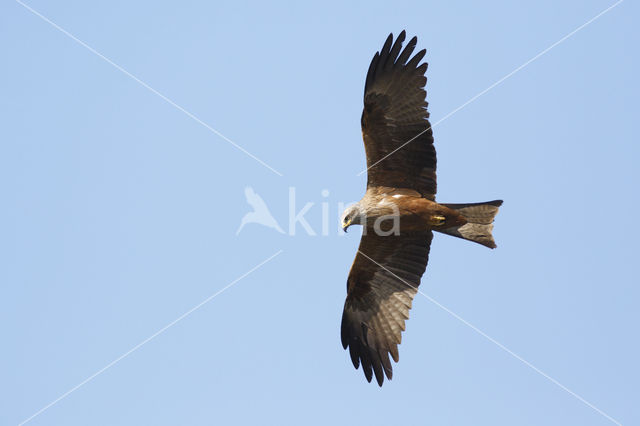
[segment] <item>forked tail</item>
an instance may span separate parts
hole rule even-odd
[[[456,211],[466,218],[467,222],[465,225],[442,229],[433,229],[443,233],[475,242],[490,248],[495,248],[496,245],[492,235],[493,224],[494,218],[503,202],[501,199],[488,202],[480,203],[456,204],[443,204],[443,205]]]

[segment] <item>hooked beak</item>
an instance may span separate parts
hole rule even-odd
[[[345,233],[346,233],[348,228],[351,224],[352,220],[351,220],[347,221],[347,222],[343,224],[342,228]]]

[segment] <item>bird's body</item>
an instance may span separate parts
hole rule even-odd
[[[366,77],[363,112],[361,122],[367,160],[367,190],[362,199],[343,212],[342,225],[344,230],[355,224],[363,225],[363,236],[347,281],[347,293],[342,320],[341,335],[343,347],[348,350],[355,368],[361,365],[368,382],[374,375],[381,386],[385,376],[391,380],[392,370],[389,355],[398,362],[398,348],[412,302],[427,264],[430,245],[435,231],[472,241],[491,248],[496,247],[492,234],[492,223],[502,201],[498,200],[482,203],[460,204],[443,204],[436,202],[436,157],[431,126],[428,119],[425,85],[427,64],[420,62],[427,51],[423,50],[411,57],[418,38],[411,39],[403,51],[404,30],[393,43],[393,35],[388,37],[381,51],[375,54]]]
[[[396,219],[399,233],[406,232],[431,230],[435,227],[450,227],[458,225],[464,225],[466,221],[463,216],[454,210],[422,196],[415,191],[404,188],[375,187],[367,190],[363,198],[357,205],[367,206],[363,208],[362,222],[354,222],[350,224],[360,224],[368,228],[374,228],[377,220],[384,227],[384,221],[391,223]]]

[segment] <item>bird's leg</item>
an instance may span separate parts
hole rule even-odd
[[[439,215],[431,215],[428,221],[429,225],[432,226],[440,226],[444,224],[446,220],[447,219],[443,216]]]

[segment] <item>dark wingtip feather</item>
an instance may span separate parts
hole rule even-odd
[[[354,368],[358,369],[360,364],[360,359],[357,350],[356,350],[354,345],[351,345],[349,348],[350,357],[353,365],[354,365]]]
[[[347,320],[346,315],[346,310],[343,314],[341,322],[341,341],[343,348],[344,349],[348,349],[347,348],[349,344],[349,336]]]
[[[397,63],[401,64],[399,65],[403,65],[406,63],[417,44],[417,38],[415,35],[407,44],[405,48],[398,58]]]
[[[392,379],[392,367],[389,358],[388,354],[385,350],[381,354],[379,350],[379,356],[381,360],[384,372],[388,379]]]
[[[426,54],[426,49],[422,49],[417,53],[415,55],[407,64],[406,66],[409,68],[417,68],[419,62],[423,59]]]
[[[384,68],[389,58],[389,55],[391,51],[391,49],[393,38],[393,34],[391,33],[386,40],[381,50],[380,51],[380,59],[379,59],[377,68]]]
[[[396,39],[390,51],[389,56],[385,65],[385,69],[387,70],[394,66],[400,52],[402,48],[402,45],[405,39],[406,35],[404,30]]]
[[[375,78],[375,73],[379,59],[380,57],[379,52],[376,52],[370,64],[365,81],[365,94],[373,82]]]
[[[385,42],[380,52],[381,54],[381,56],[389,52],[393,41],[393,33],[390,33],[385,41]]]
[[[381,361],[378,353],[368,348],[371,357],[372,365],[377,382],[381,386],[384,380],[384,375]]]
[[[361,347],[360,350],[360,358],[362,367],[365,377],[369,383],[370,382],[372,381],[373,375],[372,363],[366,351]]]

